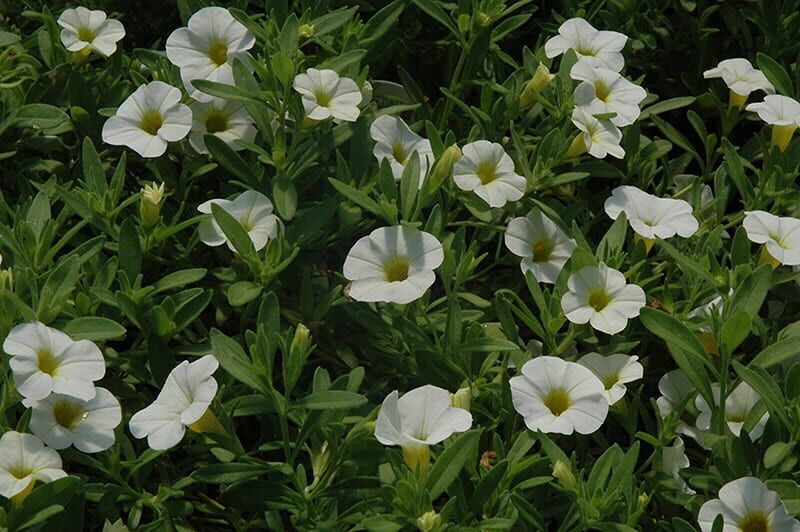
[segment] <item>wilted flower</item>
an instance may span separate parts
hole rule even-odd
[[[800,265],[800,219],[789,217],[779,217],[764,211],[745,211],[745,216],[743,224],[749,240],[755,243],[764,244],[762,255],[762,262],[767,261],[776,266],[780,264],[793,266]]]
[[[759,394],[745,382],[742,382],[731,391],[725,400],[725,419],[728,427],[735,436],[739,437],[743,426],[750,412],[761,399]],[[711,407],[702,396],[696,396],[695,403],[700,412],[696,421],[697,426],[702,432],[710,429],[712,416]],[[761,437],[769,417],[769,413],[765,412],[748,434],[752,442]],[[712,383],[712,391],[715,402],[719,405],[720,395],[720,386]]]
[[[724,516],[722,532],[800,532],[800,521],[790,517],[776,492],[769,490],[762,481],[754,477],[743,477],[725,484],[719,491],[719,499],[713,499],[703,504],[699,512],[698,521],[702,532],[711,532],[714,520],[720,515]]]
[[[660,415],[665,418],[680,405],[689,399],[696,391],[690,380],[682,370],[677,369],[664,374],[659,380],[658,387],[661,394],[656,401]],[[676,432],[693,438],[697,443],[705,448],[705,436],[708,431],[702,431],[696,428],[693,423],[689,424],[682,419],[678,423]]]
[[[62,462],[60,456],[55,450],[45,447],[41,440],[35,436],[10,430],[4,433],[0,439],[0,495],[21,502],[32,490],[36,481],[47,483],[68,476],[62,469]]]
[[[164,196],[165,188],[164,183],[157,184],[154,182],[151,184],[146,184],[142,189],[140,199],[139,209],[141,224],[143,227],[148,228],[157,224],[160,215],[161,205]]]
[[[772,135],[771,139],[772,145],[777,146],[782,152],[786,149],[795,131],[800,124],[800,103],[793,99],[782,95],[766,95],[763,102],[747,104],[746,111],[756,112],[761,120],[772,126]]]
[[[189,141],[192,147],[199,153],[208,153],[203,136],[207,133],[212,134],[225,142],[235,152],[245,148],[234,141],[238,139],[252,144],[257,132],[251,117],[241,104],[233,101],[219,98],[215,98],[207,102],[195,102],[190,105],[193,117]]]
[[[572,122],[581,132],[573,141],[565,156],[568,158],[577,156],[587,152],[595,158],[604,158],[607,154],[619,159],[624,158],[625,152],[621,145],[622,133],[609,119],[598,119],[587,109],[575,107],[572,114]]]
[[[554,284],[565,263],[570,257],[576,246],[575,242],[551,220],[537,209],[533,209],[524,217],[517,217],[510,221],[505,233],[505,245],[514,254],[522,258],[520,265],[523,274],[530,270],[539,282]]]
[[[527,182],[524,177],[515,173],[514,163],[510,156],[504,151],[502,145],[484,140],[480,140],[466,145],[462,148],[462,157],[455,163],[453,177],[456,184],[460,189],[474,192],[491,207],[502,207],[509,201],[516,201],[522,198],[525,192]]]
[[[751,93],[760,90],[772,95],[775,91],[774,86],[770,83],[762,71],[755,69],[747,59],[740,58],[722,60],[716,67],[705,71],[703,75],[705,79],[722,78],[730,91],[729,102],[729,107],[742,107]]]
[[[573,67],[570,74],[573,79],[581,81],[575,90],[574,95],[575,104],[592,114],[601,114],[616,113],[616,116],[609,119],[614,125],[621,127],[633,124],[640,115],[639,105],[646,96],[646,91],[641,87],[629,81],[615,71],[602,67],[593,67],[585,62],[578,62]]]
[[[352,122],[356,121],[360,113],[359,104],[362,100],[363,96],[356,83],[351,78],[341,77],[334,71],[329,69],[320,70],[312,68],[294,78],[293,88],[302,95],[302,101],[307,117],[313,120],[324,120],[330,118]]]
[[[585,62],[594,67],[604,67],[619,72],[624,65],[624,59],[621,52],[627,41],[627,35],[612,31],[600,31],[596,29],[583,18],[572,18],[564,22],[558,30],[559,34],[549,39],[545,44],[545,53],[548,58],[554,58],[570,49],[574,51],[580,62]]]
[[[627,390],[625,384],[641,379],[643,375],[643,367],[638,361],[638,357],[621,354],[613,354],[605,356],[592,352],[580,358],[578,363],[588,368],[600,379],[605,389],[604,394],[610,406],[614,404],[624,396]]]
[[[212,204],[216,204],[238,221],[248,234],[257,252],[263,249],[269,240],[276,238],[281,227],[281,223],[276,215],[272,214],[273,204],[265,195],[253,190],[247,190],[233,200],[219,199],[208,200],[197,207],[198,211],[205,214],[212,214]],[[210,246],[214,247],[226,244],[231,251],[237,251],[211,215],[199,223],[199,232],[201,241]]]
[[[56,23],[63,28],[60,34],[61,42],[68,51],[77,53],[86,58],[93,50],[105,57],[112,55],[117,50],[117,44],[125,35],[125,29],[120,21],[112,19],[108,19],[106,13],[100,10],[90,10],[84,7],[79,7],[72,9],[66,9],[59,17]]]
[[[403,120],[398,117],[383,115],[374,120],[370,128],[370,135],[376,143],[372,152],[379,162],[385,159],[389,161],[393,175],[396,180],[400,179],[406,164],[413,153],[417,151],[419,159],[419,188],[421,188],[426,174],[434,159],[433,152],[429,141],[414,133]]]
[[[680,476],[679,471],[690,466],[690,462],[684,450],[684,443],[681,437],[676,437],[672,446],[665,446],[662,448],[661,471],[671,475],[676,481],[683,492],[692,494],[696,492],[693,489],[689,488],[684,479]]]

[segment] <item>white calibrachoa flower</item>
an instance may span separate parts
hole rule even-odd
[[[789,217],[780,217],[764,211],[746,211],[743,225],[750,241],[759,244],[764,244],[762,255],[762,262],[769,261],[775,266],[779,264],[794,266],[800,264],[800,219]]]
[[[294,78],[293,88],[302,95],[302,101],[307,117],[313,120],[324,120],[331,118],[344,121],[355,122],[360,114],[359,104],[361,103],[363,96],[357,84],[351,78],[341,77],[334,71],[329,69],[320,70],[312,68]]]
[[[684,450],[684,443],[681,437],[676,437],[672,446],[665,446],[662,448],[661,471],[670,474],[676,481],[683,492],[692,494],[696,492],[693,489],[689,488],[685,481],[679,474],[680,469],[687,468],[690,466],[690,462]]]
[[[343,268],[343,275],[352,282],[349,291],[349,296],[357,301],[374,302],[390,302],[404,304],[420,298],[435,280],[434,269],[440,266],[444,258],[442,245],[433,235],[413,228],[401,226],[392,226],[375,229],[367,236],[360,238],[351,249],[346,258]]]
[[[276,215],[272,214],[274,204],[265,196],[258,191],[249,190],[240,194],[235,200],[219,199],[208,200],[197,207],[199,212],[211,215],[199,223],[199,232],[201,241],[210,246],[214,247],[226,244],[231,251],[236,251],[234,246],[228,239],[211,214],[212,210],[212,204],[216,204],[238,221],[248,234],[257,252],[263,249],[269,240],[276,238],[282,225]]]
[[[565,263],[571,256],[576,246],[575,242],[551,220],[537,209],[533,209],[524,217],[517,217],[510,221],[506,230],[504,239],[506,247],[515,255],[522,258],[520,265],[523,274],[530,270],[538,282],[554,284]]]
[[[62,469],[62,462],[60,456],[55,450],[45,447],[41,440],[34,435],[16,432],[12,430],[4,433],[0,439],[0,495],[10,499],[14,496],[17,501],[24,499],[32,490],[37,480],[46,483],[68,476]]]
[[[664,374],[659,380],[658,387],[661,394],[656,401],[660,415],[665,418],[672,412],[682,403],[695,393],[695,389],[684,372],[680,369],[676,369]],[[707,448],[704,441],[708,431],[699,430],[693,424],[691,425],[681,420],[676,428],[676,432],[690,437],[703,447]]]
[[[724,523],[722,532],[800,532],[800,521],[789,516],[777,493],[768,489],[762,481],[754,477],[743,477],[725,484],[719,491],[719,499],[710,500],[703,504],[699,511],[698,520],[702,532],[711,532],[716,517],[722,514]]]
[[[568,158],[577,156],[587,152],[595,158],[604,158],[608,155],[620,159],[624,158],[625,152],[620,143],[622,139],[622,133],[609,119],[597,119],[590,110],[579,107],[575,107],[572,114],[572,122],[581,132],[573,141],[565,156]]]
[[[131,434],[138,439],[147,437],[148,445],[155,450],[166,450],[178,444],[184,436],[186,427],[199,432],[209,432],[226,433],[210,409],[210,405],[217,392],[218,384],[212,375],[220,365],[214,355],[207,355],[193,362],[183,361],[171,371],[155,401],[150,405],[132,416],[129,423]]]
[[[759,394],[745,382],[741,382],[730,392],[725,401],[725,418],[728,427],[735,436],[739,437],[743,426],[750,412],[761,399]],[[712,414],[710,405],[700,396],[696,396],[695,403],[700,412],[696,422],[697,427],[702,431],[710,431]],[[758,440],[763,433],[770,414],[765,412],[748,434],[752,442]],[[712,391],[715,402],[719,404],[720,394],[720,388],[718,384],[712,384]]]
[[[705,71],[703,75],[705,79],[721,78],[730,90],[729,101],[730,107],[742,107],[751,93],[760,90],[770,94],[775,92],[774,86],[768,80],[761,70],[755,69],[748,59],[740,58],[722,60],[716,67]]]
[[[252,143],[257,131],[252,118],[241,104],[230,100],[216,98],[208,102],[194,102],[189,106],[193,116],[189,142],[196,151],[203,154],[208,153],[203,136],[207,133],[212,134],[225,142],[235,152],[245,148],[234,141],[239,140]]]
[[[474,192],[491,207],[502,207],[509,201],[516,201],[522,198],[525,193],[527,183],[524,177],[515,173],[514,162],[499,143],[494,143],[484,140],[480,140],[465,145],[462,150],[462,157],[454,164],[453,177],[456,184],[460,189]]]
[[[621,354],[613,354],[606,356],[593,352],[582,356],[577,362],[591,370],[602,382],[605,390],[604,394],[610,406],[614,404],[624,396],[627,390],[625,384],[641,379],[643,375],[643,367],[638,361],[638,357]]]
[[[181,96],[180,90],[161,81],[153,81],[136,89],[122,104],[117,110],[116,114],[105,122],[102,131],[103,142],[118,146],[127,146],[143,157],[159,157],[165,153],[168,143],[178,141],[186,137],[191,128],[192,116],[190,108],[180,102]]]
[[[561,297],[561,306],[568,320],[577,324],[589,323],[594,329],[609,334],[616,334],[624,329],[628,320],[638,316],[646,301],[645,294],[642,288],[634,284],[627,284],[623,274],[601,262],[598,266],[586,266],[571,275],[567,283],[569,291]]]
[[[521,370],[522,375],[514,376],[509,380],[514,408],[524,418],[525,424],[530,430],[569,435],[575,431],[581,434],[589,434],[597,431],[606,419],[609,407],[604,395],[604,384],[588,369],[582,365],[551,356],[539,356],[525,363]]]
[[[72,9],[67,9],[58,17],[57,24],[62,27],[60,38],[62,43],[68,51],[77,53],[87,57],[93,50],[105,57],[112,55],[117,50],[117,44],[126,34],[124,27],[118,20],[108,19],[106,13],[100,10],[90,10],[84,7],[79,7]]]
[[[570,74],[573,79],[581,81],[574,91],[574,101],[577,106],[586,108],[592,114],[599,114],[616,113],[616,116],[609,119],[614,125],[620,127],[627,126],[634,123],[638,118],[641,112],[639,105],[646,96],[646,90],[626,79],[615,71],[602,67],[593,67],[585,62],[578,62],[573,67]]]
[[[580,61],[585,62],[594,67],[604,67],[619,72],[624,65],[624,59],[621,52],[627,41],[627,36],[621,33],[613,31],[601,31],[596,29],[583,18],[573,18],[565,21],[559,28],[559,34],[549,39],[545,44],[545,53],[548,58],[554,58],[570,49],[574,51]]]
[[[393,175],[396,180],[400,179],[406,164],[413,153],[417,151],[419,159],[419,187],[421,188],[429,167],[433,164],[434,157],[430,142],[426,139],[414,133],[402,119],[394,116],[382,115],[374,120],[370,128],[370,135],[376,143],[372,152],[379,162],[385,159],[389,161]]]
[[[189,96],[198,101],[211,101],[214,97],[202,92],[190,83],[195,80],[206,80],[229,85],[235,85],[232,66],[235,59],[239,58],[249,66],[249,57],[247,51],[255,45],[255,37],[242,24],[235,20],[228,10],[220,7],[205,7],[193,14],[188,21],[187,26],[173,31],[166,41],[166,55],[170,62],[179,67],[181,76]]]
[[[79,450],[86,453],[96,453],[110,448],[115,440],[114,430],[122,420],[120,404],[110,391],[97,386],[95,395],[89,402],[54,393],[41,401],[24,400],[23,405],[33,408],[30,423],[31,431],[53,449],[63,449],[73,445]]]
[[[665,239],[678,235],[684,238],[692,236],[699,229],[699,221],[692,215],[693,210],[691,205],[683,200],[668,198],[659,198],[633,186],[621,186],[614,189],[611,196],[605,201],[604,207],[607,214],[611,219],[616,220],[621,212],[625,212],[630,226],[637,234],[646,240],[648,251],[655,237]]]
[[[391,392],[383,402],[375,424],[375,437],[384,445],[398,445],[402,447],[405,461],[411,469],[427,469],[430,458],[429,446],[443,441],[455,433],[468,431],[472,424],[472,416],[466,409],[451,407],[451,395],[447,390],[431,385],[426,385],[410,391],[398,398],[398,390]]]
[[[800,103],[789,97],[781,95],[767,95],[762,102],[748,104],[745,110],[757,113],[761,120],[772,126],[772,133],[771,142],[782,151],[786,149],[795,131],[800,124]]]
[[[102,378],[105,374],[105,365],[102,353],[94,343],[88,340],[75,341],[62,332],[36,321],[15,326],[10,332],[3,343],[3,350],[12,357],[9,363],[12,370],[16,387],[22,396],[31,400],[42,400],[53,392],[90,401],[95,395],[95,388],[93,382]]]

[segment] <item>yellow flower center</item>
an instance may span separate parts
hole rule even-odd
[[[536,263],[540,263],[549,261],[554,249],[553,243],[547,239],[543,238],[534,244],[532,248],[533,256],[532,261]]]
[[[607,293],[601,288],[597,288],[592,290],[589,294],[588,299],[588,303],[595,311],[600,312],[610,303],[611,299]]]
[[[498,178],[494,165],[485,162],[479,164],[476,170],[476,174],[479,178],[482,184],[486,185],[490,183]]]
[[[408,155],[405,151],[404,146],[399,142],[392,145],[392,154],[395,159],[401,164],[405,164],[408,157]]]
[[[551,412],[555,416],[559,416],[571,407],[571,400],[567,391],[563,388],[554,388],[544,398],[544,404]]]
[[[725,416],[727,421],[735,423],[743,423],[746,419],[746,412],[731,412],[727,411]]]
[[[85,408],[81,405],[63,398],[53,405],[53,411],[55,420],[57,424],[71,431],[78,427],[86,418],[88,414]]]
[[[780,235],[773,233],[769,233],[768,235],[770,239],[771,239],[776,242],[777,245],[783,249],[788,249],[791,247],[786,244],[784,240]]]
[[[766,516],[761,512],[753,512],[747,514],[736,526],[743,532],[769,532],[771,528]]]
[[[163,118],[159,110],[149,110],[143,114],[140,122],[139,127],[150,135],[156,135],[163,124]]]
[[[89,28],[85,27],[78,28],[77,36],[79,41],[91,43],[93,42],[96,36]]]
[[[606,390],[610,390],[614,385],[618,383],[620,379],[620,375],[617,373],[612,374],[604,376],[600,379]]]
[[[393,257],[384,263],[385,280],[388,282],[397,282],[406,280],[408,278],[410,265],[407,259],[403,257]]]
[[[331,96],[321,89],[319,89],[314,92],[314,96],[316,100],[318,105],[324,107],[329,107],[332,99]]]
[[[208,52],[208,54],[211,60],[215,65],[219,66],[223,65],[227,63],[227,55],[228,47],[226,42],[220,39],[216,39],[212,42]]]
[[[611,91],[610,87],[606,86],[604,82],[597,80],[595,83],[595,89],[596,97],[602,101],[606,103],[610,95]]]
[[[596,54],[595,50],[581,46],[578,47],[574,49],[574,51],[579,54],[585,56],[595,56]]]
[[[33,470],[29,467],[25,467],[24,465],[12,466],[8,471],[13,477],[19,480],[23,479],[33,473]]]
[[[37,352],[37,363],[39,370],[51,376],[51,377],[55,376],[60,365],[60,361],[48,350],[41,350]]]
[[[205,123],[206,129],[208,133],[214,133],[226,131],[229,128],[227,115],[221,111],[213,110],[206,116]]]

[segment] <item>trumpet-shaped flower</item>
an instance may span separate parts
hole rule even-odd
[[[375,437],[384,445],[398,445],[402,447],[406,463],[414,470],[418,465],[422,470],[426,469],[429,462],[429,453],[428,446],[439,443],[455,433],[467,431],[472,426],[472,416],[467,410],[451,407],[451,394],[446,390],[429,384],[410,391],[398,398],[398,391],[391,392],[383,402],[375,424]]]
[[[624,396],[627,390],[625,384],[641,379],[643,375],[643,367],[638,361],[638,357],[621,354],[613,354],[606,356],[593,352],[585,355],[579,359],[578,363],[588,368],[600,379],[605,389],[604,394],[610,406],[614,404]]]
[[[115,115],[106,121],[102,130],[103,141],[109,144],[129,147],[143,157],[159,157],[165,153],[168,143],[184,139],[191,129],[192,115],[189,107],[180,103],[181,97],[180,90],[161,81],[154,81],[141,86],[122,103]]]
[[[743,477],[725,484],[719,491],[719,498],[708,501],[699,509],[698,521],[702,532],[711,532],[715,520],[720,514],[723,518],[722,532],[800,532],[800,521],[789,516],[777,493],[768,489],[762,481],[754,477]]]
[[[360,114],[359,104],[361,103],[363,96],[357,84],[350,78],[340,77],[335,71],[328,69],[321,70],[310,68],[305,73],[297,75],[294,79],[293,84],[294,89],[302,95],[302,101],[307,117],[313,120],[324,120],[331,118],[344,121],[355,122]]]
[[[393,226],[375,229],[368,235],[358,240],[348,254],[343,267],[344,276],[352,282],[349,291],[349,296],[358,301],[373,302],[381,301],[405,304],[420,298],[435,280],[434,269],[440,266],[444,256],[441,244],[433,235],[413,228],[401,226]]]
[[[257,131],[251,117],[240,103],[217,98],[208,102],[195,102],[190,105],[193,117],[189,141],[192,147],[199,153],[208,153],[203,136],[207,133],[212,134],[225,142],[235,152],[245,148],[234,141],[239,140],[252,143]]]
[[[754,68],[749,60],[742,58],[734,58],[721,61],[716,67],[705,71],[703,75],[705,79],[721,78],[730,90],[730,106],[742,107],[750,94],[758,90],[763,91],[768,94],[774,94],[775,90],[762,71]]]
[[[132,416],[129,423],[131,434],[138,439],[147,437],[148,445],[155,450],[166,450],[178,444],[184,437],[186,426],[198,432],[217,432],[224,431],[209,408],[218,388],[218,384],[212,376],[220,364],[213,355],[207,355],[193,362],[183,361],[171,371],[155,401],[150,405]]]
[[[604,67],[619,73],[624,65],[624,59],[621,53],[627,41],[627,36],[618,32],[597,30],[583,18],[572,18],[564,22],[558,30],[559,34],[549,39],[545,44],[545,53],[548,58],[554,58],[570,49],[574,51],[580,62],[585,62],[594,67]]]
[[[604,205],[606,213],[611,219],[616,220],[621,212],[625,212],[626,216],[631,227],[639,236],[651,240],[657,238],[668,239],[676,234],[687,239],[699,229],[699,221],[693,216],[691,204],[683,200],[657,197],[632,186],[621,186],[614,189]]]
[[[638,118],[641,112],[639,105],[646,96],[646,91],[641,87],[629,81],[615,71],[602,67],[594,67],[585,62],[577,62],[571,70],[571,78],[582,81],[575,90],[574,95],[575,105],[585,108],[592,114],[598,114],[617,113],[610,120],[614,125],[621,127],[633,124]]]
[[[750,412],[761,399],[759,394],[745,382],[741,382],[729,394],[725,400],[725,417],[728,427],[735,436],[739,437],[745,422]],[[710,430],[712,417],[711,406],[699,395],[694,401],[700,413],[696,421],[697,428],[703,431]],[[766,411],[748,434],[752,442],[760,438],[763,433],[770,414]],[[712,391],[715,402],[719,405],[720,395],[720,386],[712,383]]]
[[[191,82],[195,80],[206,80],[229,85],[235,85],[232,66],[235,59],[239,58],[249,66],[248,50],[255,45],[255,37],[242,24],[235,20],[228,10],[220,7],[205,7],[193,14],[188,21],[187,26],[173,31],[166,41],[166,55],[170,62],[179,67],[181,76],[189,96],[198,101],[212,101],[214,97],[203,92],[193,86]]]
[[[120,404],[110,391],[97,386],[95,395],[89,402],[55,393],[40,401],[24,400],[23,404],[33,408],[30,424],[31,431],[53,449],[63,449],[73,445],[79,450],[86,453],[95,453],[110,448],[115,440],[114,430],[122,420]]]
[[[772,133],[771,142],[782,151],[786,149],[795,131],[800,124],[800,103],[789,97],[781,95],[767,95],[762,102],[748,104],[745,110],[756,112],[761,120],[772,126]]]
[[[4,433],[0,439],[0,495],[9,498],[15,497],[19,500],[24,498],[33,488],[36,481],[47,483],[68,476],[62,469],[62,462],[60,456],[55,450],[45,447],[41,440],[34,435],[21,433],[12,430]]]
[[[56,21],[61,28],[60,37],[62,43],[68,51],[87,55],[93,50],[105,57],[112,55],[117,50],[117,44],[125,35],[125,29],[120,21],[112,19],[108,19],[106,13],[100,10],[90,10],[84,7],[79,7],[72,9],[65,9]]]
[[[525,192],[527,183],[524,177],[515,173],[514,163],[510,156],[504,151],[502,145],[484,140],[480,140],[465,145],[462,150],[462,157],[454,164],[453,177],[456,184],[460,189],[474,192],[491,207],[502,207],[509,201],[516,201],[522,198]]]
[[[376,143],[373,149],[373,154],[379,161],[388,160],[395,180],[400,180],[406,164],[413,153],[417,151],[419,158],[419,187],[421,188],[429,167],[433,164],[434,158],[433,152],[429,141],[414,133],[403,120],[398,117],[383,115],[374,120],[370,128],[370,135]]]
[[[759,244],[764,244],[766,252],[773,262],[791,266],[800,265],[800,219],[789,217],[779,217],[764,211],[746,211],[743,225],[750,241]]]
[[[620,159],[624,158],[625,152],[620,143],[622,139],[622,132],[609,119],[599,119],[594,116],[594,112],[586,108],[575,107],[572,114],[572,122],[581,132],[574,140],[565,157],[574,157],[586,152],[596,158],[604,158],[608,155]]]
[[[659,380],[658,387],[661,394],[656,401],[660,415],[665,418],[682,404],[685,406],[686,402],[695,393],[695,389],[691,382],[682,370],[677,369],[664,374]],[[708,431],[698,429],[692,424],[685,423],[682,415],[675,432],[691,437],[701,446],[706,447],[704,440]]]
[[[670,474],[676,481],[683,492],[691,494],[695,493],[694,489],[689,488],[684,479],[680,476],[679,471],[690,466],[690,462],[684,450],[684,443],[681,437],[676,437],[672,446],[663,446],[662,450],[661,471]]]
[[[589,434],[595,432],[605,421],[609,407],[608,402],[605,397],[603,384],[594,373],[582,365],[551,356],[539,356],[525,363],[521,370],[522,375],[513,377],[509,380],[514,408],[524,418],[525,424],[530,430],[551,433],[571,434],[576,431],[581,434]]]
[[[273,204],[267,197],[257,191],[249,190],[240,194],[235,200],[217,199],[208,200],[197,207],[199,212],[210,215],[212,211],[212,204],[216,204],[238,221],[248,234],[257,252],[263,249],[269,240],[276,238],[282,225],[276,215],[272,214]],[[226,244],[231,251],[237,251],[233,245],[212,216],[209,216],[199,223],[199,232],[201,241],[210,246],[214,247]]]
[[[513,254],[522,258],[520,265],[523,274],[530,270],[539,282],[554,284],[565,263],[571,256],[576,244],[574,240],[569,238],[555,223],[537,209],[533,209],[524,217],[517,217],[510,221],[505,233],[505,245]]]
[[[609,334],[616,334],[624,329],[628,320],[638,316],[646,301],[645,294],[642,288],[634,284],[627,284],[623,274],[601,262],[598,266],[587,266],[572,274],[567,283],[569,291],[561,297],[561,306],[568,320],[577,324],[589,323],[594,329]]]
[[[95,396],[95,388],[93,382],[102,378],[105,373],[105,363],[100,349],[90,340],[73,341],[69,336],[58,330],[46,326],[38,321],[14,326],[3,343],[3,350],[12,357],[9,363],[12,370],[16,386],[21,395],[30,400],[42,400],[53,392],[89,401]]]

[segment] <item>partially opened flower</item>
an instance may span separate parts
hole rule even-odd
[[[41,440],[35,436],[10,430],[4,433],[0,439],[0,495],[9,498],[14,497],[16,502],[21,502],[32,490],[36,481],[47,483],[68,476],[62,469],[62,462],[60,456],[55,450],[45,447]]]
[[[433,164],[434,157],[430,142],[412,131],[404,121],[398,117],[386,115],[382,115],[374,120],[370,128],[370,135],[376,143],[373,149],[373,153],[380,163],[385,159],[389,161],[393,175],[396,180],[400,179],[406,164],[414,152],[418,152],[419,162],[419,187],[421,188],[429,167]]]
[[[218,205],[240,223],[248,234],[256,251],[263,249],[269,240],[276,238],[282,225],[276,215],[272,214],[273,204],[268,198],[259,192],[252,190],[241,193],[235,200],[219,199],[209,200],[198,206],[198,211],[205,214],[212,214],[212,204]],[[237,251],[233,245],[212,216],[209,216],[199,223],[199,232],[201,241],[210,246],[214,247],[226,244],[231,251]]]
[[[86,57],[93,50],[105,57],[112,55],[117,50],[117,44],[125,35],[125,29],[120,21],[112,19],[108,19],[106,13],[100,10],[90,10],[84,7],[64,10],[57,20],[58,25],[63,28],[60,33],[61,42],[68,51],[78,53]]]
[[[617,113],[610,120],[614,125],[621,127],[633,124],[640,115],[639,105],[646,96],[646,91],[641,87],[629,81],[615,71],[602,67],[594,67],[585,62],[577,62],[571,70],[571,77],[582,82],[575,88],[574,99],[577,106],[586,108],[592,114],[598,114]]]
[[[67,334],[38,322],[32,322],[16,326],[10,331],[3,344],[3,350],[12,357],[9,363],[12,370],[16,387],[22,396],[31,400],[42,400],[53,392],[89,401],[95,396],[95,388],[93,382],[102,378],[105,374],[105,362],[100,349],[90,340],[73,341]]]
[[[398,391],[391,392],[383,402],[376,421],[375,436],[383,445],[398,445],[402,447],[405,461],[411,469],[419,468],[424,471],[428,467],[430,456],[428,447],[443,441],[454,433],[467,431],[472,425],[472,416],[467,410],[451,407],[451,394],[446,390],[429,384],[410,391],[398,398]]]
[[[532,359],[524,364],[521,370],[522,375],[512,377],[509,381],[514,408],[524,418],[525,424],[530,430],[551,433],[571,434],[576,431],[581,434],[589,434],[597,431],[606,419],[609,407],[604,395],[604,384],[588,369],[580,364],[569,362],[557,357],[541,356]]]
[[[466,145],[462,148],[462,157],[454,164],[453,177],[456,184],[460,189],[474,192],[491,207],[502,207],[509,201],[516,201],[522,198],[525,193],[527,183],[525,178],[515,172],[514,163],[510,156],[504,151],[502,145],[484,140],[480,140]]]
[[[252,118],[240,103],[220,98],[216,98],[208,102],[195,102],[190,105],[193,117],[189,141],[192,147],[199,153],[208,153],[203,136],[207,133],[212,134],[225,142],[235,152],[245,148],[234,141],[238,139],[252,144],[257,132]]]
[[[715,519],[721,514],[724,522],[722,532],[800,532],[800,521],[789,516],[778,494],[768,489],[762,481],[754,477],[743,477],[725,484],[719,491],[719,498],[711,500],[703,504],[699,511],[698,520],[702,532],[711,532]]]
[[[762,398],[751,386],[744,382],[740,382],[729,394],[725,400],[725,418],[727,426],[734,435],[739,437],[742,429],[751,411]],[[712,415],[711,406],[699,395],[695,400],[696,405],[700,412],[696,422],[697,427],[702,431],[708,431],[711,427]],[[763,433],[770,414],[765,411],[748,434],[752,442],[760,438]],[[712,384],[712,391],[715,402],[719,405],[720,395],[720,388],[718,384]]]
[[[103,141],[109,144],[129,147],[143,157],[159,157],[165,153],[168,143],[182,140],[191,130],[192,116],[190,108],[182,103],[180,90],[161,81],[154,81],[139,87],[122,104],[117,110],[116,114],[105,122],[102,131]]]
[[[663,446],[662,450],[661,471],[670,474],[676,481],[683,492],[692,494],[696,492],[693,489],[689,488],[684,479],[680,476],[679,471],[690,466],[690,462],[685,452],[683,438],[676,437],[672,446]]]
[[[54,393],[41,401],[26,400],[22,403],[33,408],[30,423],[31,431],[53,449],[63,449],[73,445],[79,450],[86,453],[95,453],[110,448],[115,440],[114,430],[122,420],[120,404],[111,392],[98,386],[95,395],[91,400],[86,401]]]
[[[187,92],[194,99],[200,101],[211,101],[214,97],[201,91],[193,86],[191,82],[195,80],[206,80],[229,85],[235,85],[232,66],[235,59],[239,58],[249,66],[248,50],[254,46],[256,37],[243,25],[235,20],[228,10],[220,7],[203,7],[189,18],[187,25],[172,32],[166,42],[166,53],[168,60],[178,67]]]
[[[404,304],[420,298],[435,281],[434,269],[440,266],[444,257],[442,245],[433,235],[410,227],[400,226],[392,226],[375,229],[367,236],[360,238],[353,246],[348,254],[343,267],[343,275],[352,282],[349,291],[349,296],[357,301],[374,302],[382,301]]]
[[[548,58],[553,58],[564,53],[569,49],[573,50],[580,61],[585,62],[594,67],[604,67],[619,72],[624,65],[624,59],[621,52],[627,41],[627,36],[618,32],[597,30],[583,18],[572,18],[564,22],[559,28],[559,34],[549,39],[545,44],[545,53]]]
[[[598,266],[586,266],[571,275],[567,283],[569,291],[561,297],[561,306],[568,320],[577,324],[589,323],[594,329],[609,334],[616,334],[624,329],[628,320],[638,316],[646,301],[644,290],[636,284],[627,284],[623,274],[601,262]]]
[[[742,107],[751,93],[760,90],[770,94],[774,94],[775,88],[761,71],[753,67],[748,59],[740,58],[722,60],[716,67],[705,71],[703,75],[705,79],[721,78],[730,90],[729,101],[729,107]]]
[[[761,120],[772,126],[772,135],[771,139],[772,145],[777,146],[782,152],[786,149],[795,131],[800,124],[800,103],[793,99],[782,95],[767,95],[762,102],[748,104],[745,110],[756,112]]]
[[[624,396],[627,390],[625,384],[641,379],[643,375],[643,367],[638,361],[638,357],[621,354],[613,354],[606,356],[593,352],[585,355],[579,359],[578,363],[590,369],[602,382],[605,390],[604,394],[610,406],[614,404]]]
[[[312,68],[294,78],[293,88],[302,95],[302,101],[307,117],[313,120],[324,120],[330,118],[344,121],[355,122],[360,114],[359,106],[363,97],[358,85],[351,78],[341,77],[334,71],[329,69],[320,70]]]
[[[566,158],[575,157],[587,152],[595,158],[604,158],[608,155],[620,159],[624,158],[625,152],[620,143],[622,139],[622,133],[609,119],[596,119],[593,112],[585,108],[575,107],[572,114],[572,122],[580,131],[573,141],[566,154]]]
[[[132,416],[129,423],[131,434],[138,439],[147,437],[148,445],[155,450],[166,450],[178,444],[184,436],[186,427],[198,432],[214,432],[224,434],[225,431],[211,410],[210,405],[218,389],[218,384],[212,376],[220,364],[213,355],[207,355],[192,362],[183,361],[171,371],[155,401],[150,405]]]
[[[676,369],[665,374],[659,379],[658,387],[661,394],[656,401],[660,415],[664,418],[680,407],[685,408],[689,401],[694,395],[696,391],[690,380],[682,370]],[[708,431],[697,429],[694,424],[694,418],[689,419],[689,414],[686,410],[682,410],[681,419],[677,425],[676,432],[690,437],[705,448],[705,437]]]
[[[761,258],[762,262],[769,261],[775,266],[779,264],[794,266],[800,264],[800,219],[789,217],[779,217],[764,211],[745,211],[745,216],[743,224],[749,240],[755,243],[764,244]]]
[[[551,220],[538,209],[533,209],[524,217],[517,217],[510,221],[506,230],[504,239],[506,247],[514,254],[522,258],[520,265],[523,274],[530,270],[539,282],[554,284],[565,263],[571,256],[576,246],[575,242]]]

